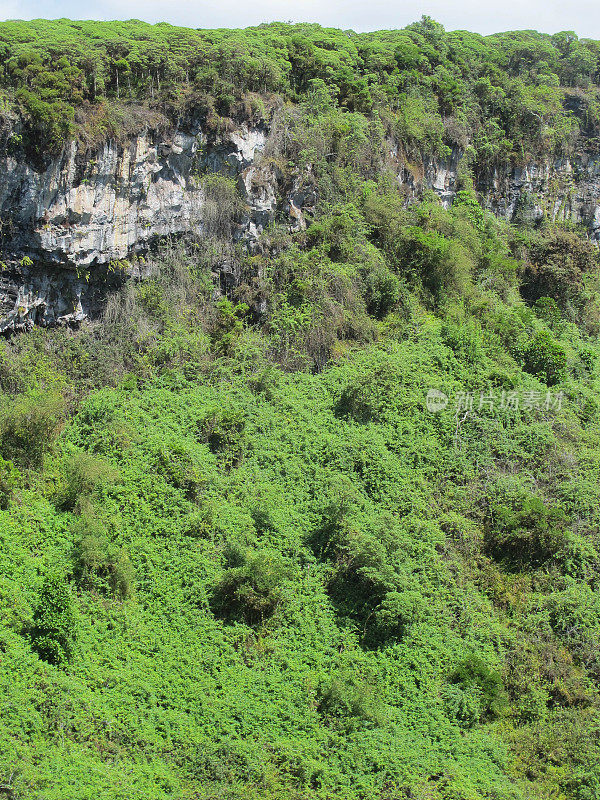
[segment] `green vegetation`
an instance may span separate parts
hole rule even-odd
[[[579,131],[596,138],[600,121],[598,90],[600,43],[565,32],[550,36],[531,31],[483,36],[463,31],[447,33],[439,24],[427,17],[403,30],[359,34],[307,24],[295,25],[275,23],[245,30],[194,30],[139,22],[33,21],[0,22],[2,112],[8,120],[15,112],[25,124],[23,131],[11,131],[4,144],[12,150],[24,143],[38,153],[59,148],[73,133],[92,143],[148,125],[157,127],[191,109],[217,131],[226,129],[232,118],[264,116],[283,99],[306,102],[313,111],[334,107],[375,116],[402,143],[409,158],[423,152],[444,156],[453,145],[470,148],[480,167],[534,151],[557,152],[572,149]]]
[[[232,236],[244,205],[226,176],[204,176],[210,221],[202,241],[167,242],[148,258],[148,280],[127,283],[107,300],[103,317],[76,330],[40,330],[0,341],[0,779],[17,797],[176,800],[591,800],[600,794],[600,570],[599,259],[597,248],[572,225],[503,223],[481,208],[473,188],[477,162],[566,145],[575,122],[593,131],[597,46],[571,36],[448,34],[427,18],[404,31],[357,35],[307,26],[272,25],[245,32],[200,32],[134,23],[1,23],[7,115],[19,109],[32,145],[70,135],[70,108],[81,107],[103,134],[128,130],[118,113],[199,108],[218,126],[251,96],[251,114],[284,95],[264,157],[309,178],[317,199],[304,231],[275,223],[248,252]],[[390,125],[408,152],[446,147],[466,130],[477,152],[452,208],[444,209],[433,195],[409,204],[381,157]],[[223,295],[212,279],[226,260],[240,280]],[[425,407],[429,389],[444,391],[451,402],[436,414]],[[580,102],[577,118],[568,109],[569,96]]]
[[[43,583],[38,601],[33,613],[33,626],[31,632],[31,642],[33,650],[45,661],[54,665],[60,665],[72,658],[76,638],[75,627],[75,621],[68,589],[64,580],[58,576],[51,576]]]

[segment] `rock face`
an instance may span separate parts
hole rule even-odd
[[[2,271],[0,275],[0,331],[30,327],[33,323],[48,324],[77,322],[98,309],[104,289],[116,284],[120,261],[146,249],[160,237],[191,232],[203,235],[206,198],[198,175],[211,170],[238,179],[238,186],[249,208],[238,235],[252,239],[273,220],[276,202],[274,179],[254,186],[255,159],[265,146],[266,131],[244,127],[216,142],[209,143],[199,124],[186,130],[176,130],[167,138],[151,133],[141,133],[124,148],[109,140],[92,158],[78,150],[74,142],[43,172],[38,172],[24,161],[9,156],[0,162],[0,217],[2,221]]]
[[[145,250],[162,237],[190,233],[202,236],[205,230],[207,202],[199,175],[216,171],[234,178],[249,209],[236,235],[252,245],[259,233],[274,220],[277,208],[285,212],[291,228],[305,227],[303,210],[314,206],[317,199],[312,181],[299,174],[292,186],[284,187],[275,171],[259,159],[269,139],[266,128],[243,126],[217,139],[208,137],[199,121],[173,131],[167,136],[152,132],[141,133],[124,146],[109,140],[93,155],[72,144],[41,173],[23,159],[11,155],[0,159],[0,226],[2,248],[0,275],[0,331],[26,329],[35,324],[76,323],[99,312],[107,290],[117,285],[122,276],[123,260]],[[600,158],[582,155],[576,158],[552,161],[481,175],[477,188],[485,206],[506,219],[539,219],[547,214],[551,219],[569,219],[587,224],[593,237],[600,240]],[[455,150],[447,161],[424,161],[417,170],[402,163],[392,147],[391,158],[409,197],[417,197],[425,187],[435,191],[447,207],[455,196],[462,152]],[[130,275],[133,268],[128,263],[124,271]]]
[[[538,220],[547,217],[554,221],[568,220],[586,225],[593,239],[600,240],[600,157],[582,155],[572,159],[561,159],[540,164],[532,164],[513,170],[510,174],[501,175],[496,172],[488,178],[487,190],[485,194],[487,205],[491,210],[510,221],[521,215],[523,219]]]
[[[497,169],[480,174],[476,188],[484,206],[507,221],[538,221],[546,217],[553,221],[569,220],[587,226],[593,239],[600,240],[600,156],[583,154],[570,158],[566,158],[535,162],[503,171]],[[461,151],[455,150],[446,162],[426,161],[420,183],[405,170],[400,173],[400,180],[418,192],[420,185],[434,190],[445,206],[450,206],[456,194]]]

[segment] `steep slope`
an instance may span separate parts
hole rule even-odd
[[[199,32],[133,23],[114,24],[41,22],[0,24],[7,55],[3,76],[6,162],[12,189],[3,196],[14,223],[3,226],[7,328],[30,328],[0,341],[0,790],[9,797],[234,800],[591,800],[600,794],[600,511],[599,448],[600,260],[595,231],[597,163],[594,146],[598,46],[566,34],[515,33],[485,38],[444,30],[426,18],[405,31],[358,35],[307,26],[272,25],[245,32]]]

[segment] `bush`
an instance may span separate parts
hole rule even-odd
[[[342,517],[329,519],[313,541],[320,549],[321,557],[326,555],[331,562],[327,586],[327,591],[339,615],[354,626],[362,646],[368,649],[379,647],[394,639],[402,638],[412,624],[423,618],[425,611],[425,604],[420,592],[411,589],[411,578],[395,566],[397,542],[392,519],[385,515],[378,519],[360,521]],[[326,535],[330,541],[324,542]]]
[[[585,277],[598,271],[598,250],[592,242],[576,233],[555,228],[545,232],[533,240],[529,249],[527,265],[524,272],[521,292],[525,300],[531,304],[544,297],[554,299],[563,312],[571,309],[583,309],[586,304]]]
[[[134,588],[135,573],[133,565],[128,554],[124,548],[116,551],[109,551],[108,563],[110,572],[109,577],[109,584],[113,594],[122,599],[124,599],[132,595]]]
[[[554,386],[564,378],[567,362],[567,356],[565,350],[554,340],[548,331],[539,331],[535,336],[525,351],[524,358],[524,366],[527,372],[544,381],[547,386]]]
[[[102,575],[106,568],[106,555],[109,544],[108,532],[103,524],[93,517],[84,514],[75,524],[73,528],[74,546],[73,560],[74,564],[74,574],[78,584],[86,586],[93,585],[97,577]]]
[[[57,500],[59,507],[65,510],[72,510],[79,504],[89,499],[97,488],[104,483],[116,479],[117,471],[111,465],[87,452],[79,451],[67,457],[64,463],[64,483],[58,492]]]
[[[21,479],[21,475],[18,469],[9,461],[7,461],[0,457],[0,510],[7,509],[13,496],[13,492]]]
[[[242,332],[244,327],[244,319],[250,309],[245,303],[239,303],[234,306],[228,299],[224,298],[217,303],[217,317],[213,333],[213,339],[216,352],[220,355],[226,356],[230,356],[233,352],[234,347]]]
[[[444,694],[445,704],[451,715],[469,727],[478,722],[493,719],[503,714],[507,706],[507,696],[503,686],[501,673],[496,667],[488,663],[479,654],[470,654],[451,672],[449,679],[449,685]]]
[[[158,455],[157,471],[173,486],[181,490],[188,500],[195,500],[199,497],[201,490],[205,483],[205,479],[195,456],[185,442],[172,441],[166,444],[159,450]]]
[[[203,223],[206,236],[222,240],[229,240],[233,237],[235,229],[245,209],[243,202],[237,191],[236,184],[234,180],[223,175],[211,173],[204,176],[202,180],[202,186],[205,196],[205,203],[203,209]]]
[[[18,465],[26,467],[40,467],[44,456],[64,421],[65,404],[61,396],[53,393],[35,393],[4,400],[4,404],[0,409],[0,453]]]
[[[420,592],[416,591],[405,590],[388,592],[384,597],[379,607],[375,613],[375,629],[372,633],[370,638],[382,641],[386,641],[392,638],[401,638],[413,624],[423,619],[426,609],[426,602]]]
[[[76,621],[73,603],[67,582],[62,576],[55,574],[46,577],[39,594],[33,617],[33,624],[30,635],[32,647],[42,659],[59,667],[72,659],[76,640]]]
[[[544,321],[553,331],[560,331],[562,324],[562,317],[560,309],[557,303],[553,298],[545,297],[541,297],[535,302],[534,307],[535,311],[538,317]]]
[[[131,594],[133,579],[133,568],[127,554],[111,542],[107,529],[103,523],[90,513],[86,511],[73,527],[74,546],[73,553],[73,566],[75,579],[80,586],[102,592],[109,591],[123,599]]]
[[[399,267],[419,280],[431,299],[433,305],[439,305],[445,298],[464,293],[468,285],[473,268],[473,262],[469,253],[458,240],[447,238],[436,231],[426,231],[418,227],[407,227],[402,232],[397,255],[399,262]]]
[[[567,518],[563,508],[556,505],[548,505],[539,497],[525,493],[517,492],[491,504],[488,513],[486,535],[486,550],[495,559],[515,568],[526,567],[535,568],[560,555],[568,542],[567,527]]]
[[[261,625],[273,615],[283,600],[282,583],[288,577],[289,571],[281,555],[275,550],[262,549],[250,554],[236,554],[235,561],[242,561],[238,565],[229,567],[224,573],[213,593],[212,607],[216,614],[230,620],[242,621],[251,626]]]
[[[397,306],[400,298],[400,281],[391,271],[383,267],[369,270],[363,277],[363,291],[368,313],[378,319],[382,319]]]
[[[237,465],[243,451],[245,420],[243,415],[240,411],[224,409],[215,409],[205,416],[200,425],[200,437],[209,447],[212,453],[221,457],[229,466]]]
[[[377,694],[376,687],[370,684],[353,671],[341,669],[336,671],[330,678],[322,683],[318,690],[317,697],[319,714],[330,724],[334,722],[340,723],[345,727],[355,727],[357,723],[383,724],[385,720],[385,708]]]

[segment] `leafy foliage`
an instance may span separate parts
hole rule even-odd
[[[148,256],[146,281],[128,283],[108,298],[102,318],[77,329],[38,330],[0,342],[0,629],[2,708],[0,771],[22,797],[223,798],[322,800],[594,798],[600,785],[600,610],[597,602],[600,516],[598,261],[596,248],[574,227],[532,221],[525,207],[508,226],[480,206],[474,188],[479,174],[505,159],[569,150],[578,126],[591,137],[597,129],[598,46],[569,34],[513,33],[487,37],[451,32],[427,18],[403,30],[360,35],[307,25],[268,25],[246,31],[187,31],[166,25],[55,21],[0,23],[5,110],[25,137],[4,142],[10,152],[58,147],[72,134],[90,143],[196,109],[215,136],[243,118],[269,118],[271,132],[263,156],[286,179],[303,175],[315,200],[304,229],[276,223],[248,251],[236,239],[244,204],[229,177],[198,175],[209,210],[201,242],[165,242]],[[445,209],[432,194],[408,202],[383,157],[393,140],[406,160],[448,156],[456,146],[468,153],[468,166],[453,206]],[[449,398],[436,412],[427,409],[429,389]],[[225,260],[236,280],[223,285],[216,277]]]
[[[201,107],[215,132],[227,128],[229,118],[241,115],[260,116],[276,94],[305,102],[312,113],[325,113],[334,106],[353,114],[380,114],[407,150],[445,156],[454,144],[464,145],[468,130],[476,132],[472,142],[481,167],[533,148],[555,151],[570,147],[579,128],[597,133],[598,43],[567,31],[551,36],[532,31],[481,36],[463,31],[447,32],[428,16],[402,30],[359,34],[311,25],[274,23],[244,30],[195,30],[137,22],[9,21],[0,25],[0,45],[4,65],[0,84],[10,109],[15,109],[24,123],[25,139],[31,151],[56,150],[74,133],[90,141],[132,130],[142,121],[156,125],[192,106]]]
[[[273,615],[282,601],[281,585],[286,575],[286,567],[277,551],[260,550],[249,555],[240,554],[232,559],[235,565],[230,566],[224,573],[214,592],[214,607],[217,612],[231,619],[240,619],[250,626],[262,624]]]
[[[42,659],[53,665],[61,665],[71,660],[76,639],[75,626],[75,618],[68,586],[64,579],[59,575],[51,575],[46,578],[40,590],[38,601],[34,611],[33,624],[30,635],[33,648]]]
[[[40,466],[45,451],[51,443],[61,424],[64,406],[64,402],[59,395],[42,392],[9,400],[7,397],[0,411],[0,451],[7,455],[16,463],[23,466]]]

